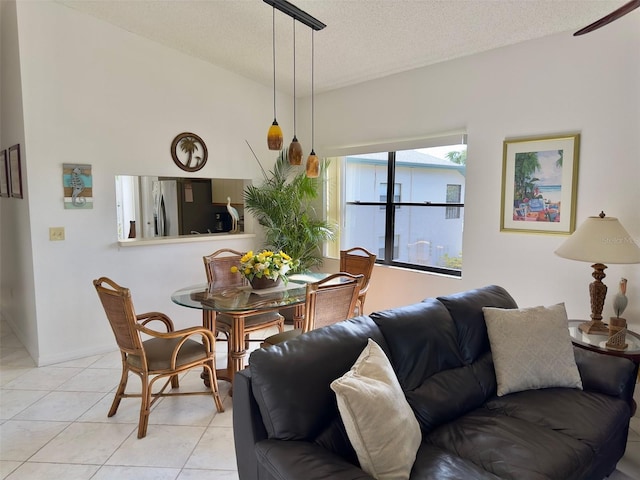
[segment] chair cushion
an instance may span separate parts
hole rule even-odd
[[[296,337],[302,334],[302,329],[291,329],[293,330],[288,330],[270,336],[265,339],[261,346],[264,347],[277,344]]]
[[[145,352],[147,357],[148,369],[151,371],[171,369],[171,356],[174,349],[181,340],[181,338],[164,339],[162,338],[153,338],[143,342]],[[176,363],[178,367],[196,361],[206,358],[207,354],[203,344],[189,338],[180,349]],[[138,369],[142,368],[141,358],[136,355],[128,355],[127,360],[130,365]]]
[[[350,370],[330,384],[336,395],[338,408],[349,438],[355,450],[362,469],[377,479],[408,479],[421,441],[421,431],[414,414],[406,399],[390,363],[383,350],[370,338],[367,345]]]
[[[562,303],[548,307],[541,306],[519,309],[503,309],[491,307],[483,307],[496,375],[498,396],[523,390],[556,387],[583,388],[573,351],[565,307]]]

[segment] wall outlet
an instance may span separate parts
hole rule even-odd
[[[49,230],[49,237],[50,241],[61,241],[65,240],[65,231],[64,227],[50,227]]]

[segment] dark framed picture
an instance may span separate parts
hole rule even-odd
[[[0,151],[0,197],[10,197],[10,180],[9,167],[6,148]]]
[[[571,234],[575,229],[580,134],[570,134],[569,135],[508,139],[504,141],[503,153],[501,219],[500,230],[526,233]]]
[[[17,198],[23,198],[22,183],[21,158],[20,157],[20,145],[16,144],[8,149],[8,156],[10,175],[10,182],[11,196]]]

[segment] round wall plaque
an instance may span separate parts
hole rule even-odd
[[[185,171],[194,172],[203,168],[206,163],[208,156],[207,148],[203,140],[196,134],[188,132],[184,132],[175,137],[171,145],[171,153],[174,163],[180,168]]]

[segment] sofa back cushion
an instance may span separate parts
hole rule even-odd
[[[391,362],[395,370],[403,390],[412,391],[421,385],[425,379],[444,370],[461,367],[463,363],[458,350],[455,327],[448,312],[441,303],[434,299],[428,299],[423,302],[378,312],[371,313],[371,318],[378,326],[382,332],[389,348]]]
[[[423,432],[427,433],[437,426],[481,405],[485,398],[484,392],[480,388],[471,366],[465,366],[458,348],[456,328],[445,306],[435,299],[428,299],[420,303],[371,314],[371,318],[376,322],[383,334],[389,348],[390,358],[407,399],[414,412]]]
[[[253,393],[261,413],[269,439],[317,441],[331,450],[341,450],[344,445],[344,427],[341,423],[334,393],[330,387],[331,382],[340,377],[352,367],[370,338],[386,350],[385,341],[377,326],[366,316],[361,316],[329,326],[314,330],[282,343],[253,351],[248,362],[252,377]]]
[[[509,309],[518,308],[516,302],[504,288],[494,285],[493,285],[437,298],[446,308],[449,312],[457,330],[457,339],[460,353],[465,364],[470,364],[474,362],[490,350],[489,340],[482,310],[483,307],[493,307]]]

